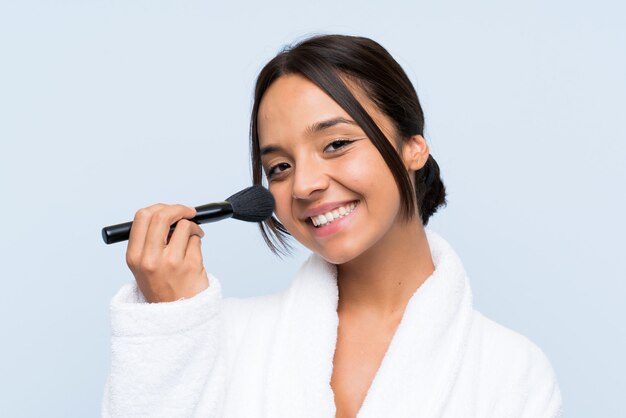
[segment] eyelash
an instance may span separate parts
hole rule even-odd
[[[334,144],[338,143],[342,144],[339,148],[330,152],[333,153],[338,152],[346,146],[354,142],[354,140],[344,139],[337,139],[335,140],[334,140],[325,147],[325,149]],[[267,174],[267,178],[270,179],[276,175],[278,174],[274,173],[275,168],[285,165],[289,165],[286,163],[279,163],[277,164],[272,166],[268,169]]]

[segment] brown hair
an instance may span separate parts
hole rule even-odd
[[[429,218],[442,206],[446,204],[446,193],[438,165],[431,154],[423,168],[415,172],[415,188],[413,188],[407,171],[396,150],[346,85],[342,77],[346,77],[357,84],[380,110],[392,120],[401,139],[405,140],[414,135],[424,135],[424,116],[415,89],[404,71],[391,55],[378,43],[368,38],[343,35],[317,35],[286,47],[262,68],[256,82],[250,129],[253,184],[262,184],[262,168],[257,127],[257,116],[262,97],[271,84],[282,75],[299,74],[313,82],[343,108],[357,123],[376,147],[389,167],[399,188],[401,203],[401,214],[404,219],[409,219],[414,215],[417,204],[423,225],[427,225]],[[259,224],[264,240],[272,251],[278,255],[290,253],[290,246],[286,239],[290,234],[273,215],[271,218]]]

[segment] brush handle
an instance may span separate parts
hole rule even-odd
[[[190,220],[190,221],[200,224],[217,221],[231,217],[233,214],[233,208],[230,202],[224,201],[199,206],[195,208],[197,212],[196,216]],[[129,239],[130,232],[133,222],[128,222],[109,226],[102,228],[102,235],[103,239],[106,244],[111,244],[127,240]],[[170,233],[172,233],[175,228],[177,223],[174,223],[170,228]]]

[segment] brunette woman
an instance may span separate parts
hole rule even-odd
[[[484,317],[473,308],[469,282],[458,256],[444,239],[426,227],[431,216],[445,203],[445,188],[424,136],[424,117],[415,89],[403,70],[381,45],[364,37],[330,35],[312,37],[280,52],[262,70],[257,78],[251,122],[253,183],[266,183],[276,201],[275,217],[260,225],[266,242],[275,253],[287,253],[290,236],[312,251],[286,292],[248,299],[222,298],[219,280],[205,271],[201,251],[202,230],[190,220],[195,209],[179,205],[156,205],[137,211],[126,260],[137,281],[122,288],[112,300],[112,366],[103,403],[104,416],[345,417],[556,417],[562,402],[552,367],[543,352],[527,338]],[[168,242],[169,225],[178,221],[178,226]],[[250,280],[259,280],[273,272],[260,271]]]

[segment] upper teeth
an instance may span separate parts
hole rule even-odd
[[[353,211],[356,206],[356,202],[353,202],[337,208],[333,210],[326,213],[311,217],[312,223],[316,226],[324,225],[333,221],[348,214]]]

